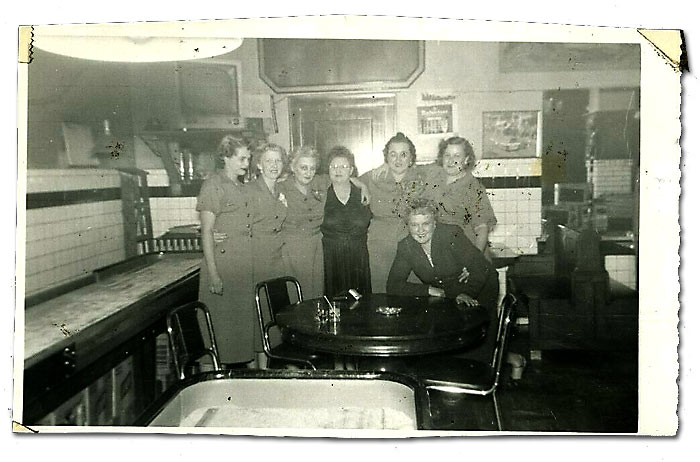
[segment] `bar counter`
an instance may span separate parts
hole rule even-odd
[[[165,314],[174,307],[196,299],[201,259],[200,253],[167,253],[140,256],[95,272],[88,277],[88,284],[28,307],[24,312],[24,394],[23,419],[25,424],[36,423],[39,418],[99,379],[125,361],[129,364],[129,384],[124,384],[124,394],[133,395],[133,412],[128,413],[129,419],[156,397],[155,374],[155,337],[165,332]]]
[[[198,272],[202,255],[194,254],[161,254],[153,263],[132,272],[116,274],[27,309],[25,313],[25,347],[24,356],[26,369],[55,352],[74,342],[78,344],[84,335],[93,335],[89,330],[124,314],[124,310],[128,309],[151,297],[156,297]],[[121,329],[117,326],[111,326],[110,331],[116,335]],[[110,341],[108,337],[101,341]]]

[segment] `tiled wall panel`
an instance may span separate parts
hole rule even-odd
[[[592,170],[593,196],[596,198],[606,195],[613,194],[632,194],[632,161],[627,159],[602,159],[594,161]]]
[[[490,240],[494,245],[505,246],[524,254],[537,254],[537,239],[541,234],[541,187],[497,188],[486,188],[497,218],[498,224],[490,235]],[[196,197],[165,198],[161,197],[151,197],[150,202],[152,216],[154,236],[159,237],[174,226],[194,224],[199,224],[199,216],[195,209],[196,205]],[[496,184],[503,178],[539,177],[541,173],[541,159],[511,159],[499,160],[489,159],[480,161],[473,173],[478,177],[484,179],[496,178]],[[164,179],[161,171],[149,171],[149,186],[153,186],[151,179],[160,184]]]
[[[490,236],[491,243],[495,246],[504,246],[525,254],[537,254],[537,238],[541,236],[541,188],[505,188],[487,190],[498,222]]]
[[[121,261],[125,258],[123,224],[120,200],[33,209],[27,211],[26,252],[26,295],[31,295],[42,290],[74,280],[101,267]]]
[[[154,238],[162,235],[174,226],[194,224],[199,224],[199,215],[196,209],[196,197],[151,197],[150,203]]]
[[[637,290],[637,279],[636,256],[632,255],[609,255],[605,257],[605,268],[608,272],[610,279],[614,280],[631,289]]]
[[[101,201],[26,209],[25,282],[25,295],[29,296],[55,286],[75,280],[97,269],[120,261],[125,258],[123,221],[121,200]],[[83,169],[55,170],[29,170],[27,180],[27,194],[119,188],[120,184],[119,173],[113,170]]]

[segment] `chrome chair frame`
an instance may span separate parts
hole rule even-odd
[[[516,297],[512,293],[507,293],[501,303],[499,310],[499,322],[497,334],[497,340],[490,365],[494,373],[492,383],[486,388],[481,389],[471,388],[467,388],[464,383],[442,380],[435,378],[419,378],[427,390],[435,390],[443,392],[458,394],[464,394],[484,396],[491,396],[499,432],[503,429],[501,415],[496,394],[500,379],[506,348],[514,311],[517,301]]]
[[[272,305],[268,286],[274,283],[284,283],[286,290],[288,282],[293,284],[296,290],[297,297],[299,302],[303,301],[303,295],[301,286],[296,278],[289,276],[280,277],[263,281],[256,284],[255,291],[255,299],[259,325],[261,333],[263,348],[266,356],[270,359],[274,359],[286,362],[295,363],[308,367],[313,370],[316,370],[315,365],[310,361],[300,358],[293,358],[279,355],[274,353],[270,340],[270,330],[277,325],[274,310]],[[261,300],[261,292],[265,293],[270,321],[265,322]]]
[[[166,317],[167,330],[171,350],[176,370],[180,379],[185,380],[187,367],[192,365],[193,362],[205,356],[211,357],[214,369],[217,371],[222,369],[219,359],[217,346],[210,314],[208,309],[205,304],[199,301],[195,301],[182,305],[171,310]],[[184,332],[180,318],[182,312],[191,311],[194,316],[194,320],[197,320],[197,312],[203,312],[209,338],[210,347],[206,346],[203,340],[200,351],[188,351],[188,345],[184,338]],[[177,347],[183,348],[183,355],[179,354]],[[203,338],[201,328],[198,324],[197,329]]]

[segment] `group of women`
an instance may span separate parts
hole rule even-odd
[[[387,278],[395,258],[399,241],[408,236],[406,212],[414,199],[427,198],[438,204],[437,218],[442,223],[457,225],[480,252],[486,251],[488,231],[497,223],[484,188],[470,172],[476,161],[471,146],[465,138],[453,137],[440,142],[436,164],[416,166],[416,147],[403,133],[397,133],[384,146],[384,165],[358,178],[353,154],[345,147],[335,147],[327,155],[328,175],[317,174],[322,158],[313,147],[304,146],[294,149],[288,162],[284,149],[274,144],[259,145],[251,152],[244,141],[231,135],[224,137],[217,152],[219,170],[203,183],[197,204],[201,219],[204,260],[201,273],[199,297],[210,309],[222,363],[256,363],[262,350],[252,294],[255,282],[285,275],[294,276],[300,281],[305,297],[332,296],[352,288],[362,293],[386,293]],[[245,183],[240,180],[249,169],[258,169],[257,179]]]

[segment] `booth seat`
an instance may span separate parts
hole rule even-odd
[[[538,359],[542,350],[565,349],[586,349],[591,350],[636,348],[638,333],[638,292],[612,280],[605,269],[600,237],[596,231],[591,229],[573,230],[562,225],[547,224],[542,249],[537,255],[519,257],[509,275],[514,289],[528,309],[528,325],[531,359]]]

